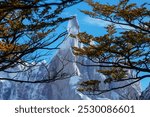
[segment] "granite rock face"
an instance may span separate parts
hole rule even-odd
[[[72,51],[72,46],[81,47],[83,45],[79,43],[77,39],[70,36],[70,34],[76,35],[79,31],[79,26],[76,17],[68,22],[68,36],[64,42],[60,47],[60,48],[49,64],[47,70],[45,67],[45,63],[41,63],[37,66],[35,66],[32,70],[25,72],[17,74],[13,73],[10,73],[0,72],[0,77],[14,78],[26,80],[30,77],[30,79],[35,80],[39,80],[45,78],[45,79],[49,77],[51,78],[56,76],[56,73],[61,80],[57,80],[53,82],[49,83],[42,83],[34,84],[20,83],[5,81],[0,81],[0,99],[21,99],[25,100],[34,99],[38,99],[45,100],[43,99],[56,100],[82,100],[103,99],[113,99],[111,100],[128,99],[132,100],[135,99],[139,99],[141,92],[140,83],[138,82],[133,85],[126,87],[126,88],[113,91],[99,95],[88,95],[77,91],[78,84],[83,81],[92,80],[99,80],[104,81],[107,77],[102,74],[96,73],[97,69],[101,69],[102,68],[94,67],[86,67],[76,63],[75,61],[79,61],[89,65],[91,64],[95,64],[88,59],[82,57],[78,57],[73,54]],[[113,87],[115,87],[122,86],[128,83],[130,81],[125,81],[121,82],[108,84],[100,83],[100,88],[103,89],[109,89]],[[130,70],[129,69],[128,74],[129,78],[130,76],[135,74]],[[12,71],[17,69],[21,70],[22,68],[21,66],[17,66],[17,67],[12,69]],[[142,95],[148,95],[143,92]],[[150,88],[149,88],[148,93],[150,89]],[[150,97],[147,98],[150,99]]]

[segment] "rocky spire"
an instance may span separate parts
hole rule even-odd
[[[68,34],[72,34],[75,35],[79,33],[79,26],[76,16],[72,16],[74,17],[70,20],[69,20],[67,29],[68,33]]]
[[[71,20],[69,20],[67,28],[68,34],[68,35],[66,39],[63,44],[62,44],[60,48],[62,49],[60,50],[64,50],[62,51],[67,50],[71,49],[71,51],[73,46],[78,47],[79,47],[79,44],[78,39],[71,37],[70,34],[74,35],[74,36],[78,34],[79,32],[79,26],[76,16],[73,16]]]

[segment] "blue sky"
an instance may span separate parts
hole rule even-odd
[[[64,16],[73,16],[73,15],[77,16],[77,17],[79,24],[81,33],[82,32],[88,32],[86,33],[91,34],[97,36],[104,35],[106,32],[107,31],[103,28],[106,27],[109,23],[107,22],[98,20],[90,18],[90,17],[80,12],[79,10],[88,10],[92,9],[85,3],[83,2],[79,4],[78,4],[67,9],[61,14]],[[150,81],[150,79],[145,79],[141,81],[141,85],[143,90],[147,87]],[[116,0],[111,0],[111,3],[110,2],[110,0],[96,0],[99,1],[102,3],[107,3],[113,4],[114,3],[118,1]],[[131,2],[137,2],[135,3],[140,4],[146,2],[150,3],[149,2],[149,0],[138,0],[140,1],[135,0],[131,0]],[[62,24],[58,31],[64,31],[67,27],[67,22],[63,24]],[[117,27],[120,28],[122,28],[118,25]],[[127,27],[125,28],[129,28],[131,27]]]

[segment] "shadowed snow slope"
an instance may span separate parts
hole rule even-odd
[[[81,46],[77,39],[69,36],[71,34],[75,35],[78,34],[79,30],[79,26],[75,16],[74,19],[70,20],[68,24],[68,37],[60,47],[60,49],[57,53],[53,58],[48,66],[48,69],[45,68],[43,63],[35,67],[30,71],[22,73],[17,74],[13,73],[8,73],[0,72],[0,77],[4,77],[11,78],[16,75],[18,76],[14,78],[20,79],[24,79],[25,80],[29,78],[33,80],[39,80],[45,78],[51,77],[55,77],[57,75],[64,80],[58,80],[50,83],[38,84],[17,83],[13,82],[5,81],[0,81],[0,99],[44,99],[67,100],[71,99],[72,100],[83,99],[87,100],[96,99],[138,99],[141,93],[140,84],[139,82],[126,88],[118,90],[113,91],[99,95],[87,95],[77,91],[78,84],[83,81],[92,80],[100,80],[102,81],[106,79],[106,76],[103,75],[96,72],[97,70],[102,68],[89,67],[85,67],[78,64],[73,61],[81,61],[87,64],[93,64],[91,61],[85,58],[80,57],[76,57],[72,52],[72,46],[81,47]],[[103,89],[108,89],[124,85],[128,83],[129,82],[126,81],[122,82],[108,84],[100,83],[100,88]],[[18,66],[19,67],[13,68],[13,70],[22,69],[22,68]],[[133,71],[129,71],[129,76],[134,74],[131,72]]]

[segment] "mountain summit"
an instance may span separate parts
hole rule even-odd
[[[84,81],[91,80],[98,80],[103,81],[107,78],[104,75],[96,72],[96,71],[101,68],[91,67],[86,67],[76,63],[76,61],[81,61],[87,64],[94,64],[89,60],[87,59],[82,57],[78,57],[73,54],[72,50],[72,46],[81,47],[80,42],[79,44],[78,39],[71,37],[70,34],[77,35],[79,32],[79,25],[76,17],[74,15],[74,18],[69,21],[67,31],[68,29],[68,35],[65,40],[60,47],[60,48],[49,64],[47,69],[45,69],[43,64],[41,64],[34,68],[31,73],[29,72],[18,73],[17,79],[25,79],[29,78],[26,76],[29,76],[34,80],[40,79],[44,77],[45,78],[56,78],[57,76],[57,80],[53,82],[49,83],[40,84],[40,83],[36,84],[20,83],[5,81],[0,81],[0,99],[40,99],[69,100],[80,100],[84,99],[88,100],[97,99],[137,99],[140,97],[141,93],[140,83],[139,82],[125,88],[116,90],[106,93],[99,95],[90,95],[82,93],[77,90],[79,84]],[[128,81],[125,81],[121,82],[108,84],[102,83],[101,82],[99,87],[102,89],[109,89],[113,87],[116,87],[124,85],[128,83]],[[1,72],[0,75],[2,77],[6,77],[11,78],[15,75],[14,74]],[[133,75],[133,71],[128,71],[128,76]],[[14,69],[22,69],[18,67],[17,67]]]

